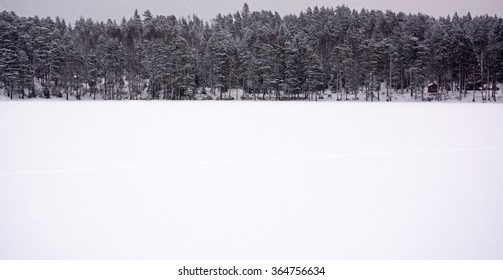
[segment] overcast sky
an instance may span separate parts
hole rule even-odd
[[[373,1],[357,0],[278,0],[216,0],[212,1],[204,0],[42,0],[0,0],[0,10],[13,11],[22,16],[58,16],[72,22],[81,16],[88,17],[98,20],[105,20],[109,18],[120,20],[124,16],[130,19],[136,7],[142,13],[145,9],[150,9],[154,15],[170,15],[183,16],[195,14],[204,19],[209,20],[219,13],[226,14],[240,10],[245,1],[249,4],[251,10],[268,10],[277,11],[282,15],[300,12],[310,6],[332,6],[345,5],[358,10],[362,8],[399,11],[415,13],[420,12],[438,17],[457,12],[465,15],[469,10],[472,15],[486,14],[502,16],[503,12],[503,0],[480,0],[476,1],[468,0],[450,1],[428,0],[377,0]]]

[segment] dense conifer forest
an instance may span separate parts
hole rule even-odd
[[[344,6],[308,8],[299,14],[282,16],[272,11],[253,11],[244,3],[242,10],[228,15],[219,14],[208,23],[195,16],[178,18],[174,16],[154,15],[149,10],[141,12],[135,11],[131,17],[116,21],[98,22],[84,16],[72,24],[61,18],[20,17],[13,12],[0,12],[0,95],[15,99],[31,98],[100,99],[112,100],[135,99],[166,99],[170,100],[215,99],[317,100],[330,98],[336,100],[392,101],[394,95],[404,95],[415,100],[444,100],[450,94],[460,98],[470,98],[494,102],[499,91],[498,84],[503,81],[503,20],[496,16],[455,15],[437,18],[426,15],[364,9],[357,11]],[[434,85],[436,94],[428,94],[429,86]]]

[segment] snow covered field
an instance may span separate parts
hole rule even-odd
[[[0,103],[0,259],[503,259],[503,107],[498,104],[389,103],[385,104],[315,102],[4,102]]]

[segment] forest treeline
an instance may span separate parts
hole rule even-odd
[[[488,90],[483,100],[495,100],[496,83],[503,81],[503,20],[496,16],[485,16],[458,15],[436,18],[426,15],[364,9],[357,11],[344,6],[334,8],[320,7],[309,8],[300,14],[283,16],[271,11],[251,11],[246,3],[242,10],[233,14],[219,15],[208,23],[197,17],[154,16],[149,10],[142,13],[135,11],[133,16],[118,23],[114,21],[100,22],[82,18],[70,24],[59,18],[20,17],[13,12],[3,11],[0,15],[0,86],[10,98],[41,97],[70,97],[80,99],[82,95],[97,96],[106,99],[191,99],[209,90],[222,99],[230,98],[232,89],[242,89],[249,98],[289,99],[298,98],[316,99],[322,91],[334,92],[339,100],[362,91],[367,100],[373,100],[375,93],[385,93],[388,100],[393,92],[405,93],[416,96],[422,94],[429,83],[437,83],[440,92],[461,92],[483,86]]]

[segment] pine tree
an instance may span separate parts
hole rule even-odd
[[[287,42],[285,46],[284,54],[285,68],[285,91],[287,95],[291,98],[296,96],[296,95],[300,94],[301,90],[301,82],[299,78],[301,75],[302,67],[299,62],[300,62],[299,52],[295,46],[291,43]]]
[[[217,88],[220,93],[220,99],[224,98],[222,94],[228,92],[231,72],[232,58],[233,47],[231,34],[227,30],[222,30],[217,32],[210,38],[209,45],[209,52],[211,59],[211,68],[210,70],[211,74],[212,88]]]
[[[94,51],[93,51],[89,54],[88,59],[88,67],[87,65],[88,73],[88,84],[90,91],[90,93],[93,97],[93,99],[96,99],[96,94],[98,90],[97,88],[98,80],[98,64],[97,57]]]

